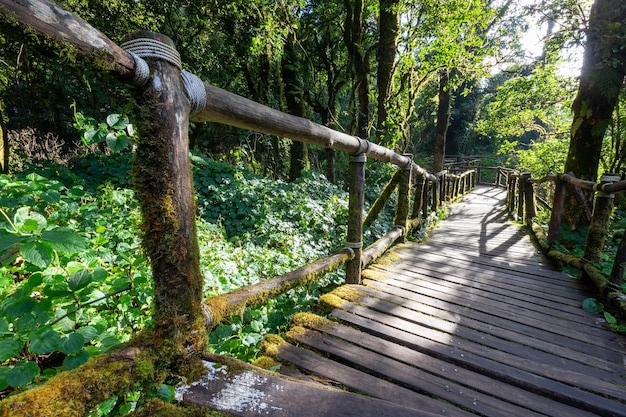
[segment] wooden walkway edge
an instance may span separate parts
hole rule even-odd
[[[610,332],[599,316],[584,312],[580,307],[583,299],[589,296],[576,279],[552,269],[519,227],[504,219],[504,191],[483,186],[452,207],[452,215],[441,223],[425,244],[407,243],[394,248],[384,259],[364,271],[364,285],[346,285],[323,297],[323,302],[331,308],[330,320],[309,314],[297,315],[284,343],[277,344],[271,353],[283,363],[283,369],[292,366],[305,373],[361,395],[324,390],[318,386],[293,382],[292,393],[284,395],[271,390],[272,406],[258,413],[229,411],[236,415],[303,416],[376,416],[380,415],[445,416],[626,416],[626,337]],[[316,399],[312,405],[296,394],[299,385],[302,395]],[[202,399],[217,395],[218,385],[213,393],[202,389]],[[334,404],[329,408],[315,408],[315,404]]]

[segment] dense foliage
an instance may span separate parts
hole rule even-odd
[[[151,325],[151,275],[148,261],[142,253],[138,236],[139,210],[128,180],[130,153],[106,157],[96,154],[76,160],[71,170],[57,164],[0,177],[2,192],[0,215],[0,357],[0,390],[7,392],[42,380],[64,369],[73,369],[93,356],[129,339],[141,329]],[[319,174],[310,171],[293,184],[268,180],[233,166],[196,154],[192,156],[198,200],[198,228],[206,296],[222,293],[288,272],[342,247],[345,234],[347,208],[346,193],[329,183]],[[245,360],[253,360],[258,353],[258,344],[267,332],[281,333],[293,312],[311,309],[323,288],[341,283],[342,273],[337,272],[310,286],[293,290],[216,328],[210,337],[214,352],[231,354]],[[376,225],[369,231],[370,241],[383,229]],[[390,222],[391,213],[382,217]]]

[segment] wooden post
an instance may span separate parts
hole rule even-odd
[[[613,283],[618,287],[621,287],[624,282],[624,275],[626,271],[626,234],[621,239],[614,261],[611,273],[609,280]]]
[[[433,197],[432,195],[433,201],[433,211],[436,211],[435,212],[439,210],[440,198],[440,187],[441,177],[437,177],[437,178],[436,182],[433,182]]]
[[[349,191],[348,226],[346,246],[353,250],[355,256],[346,264],[346,282],[349,284],[361,284],[362,252],[363,241],[362,240],[363,221],[364,199],[365,167],[366,158],[365,153],[360,153],[355,155],[350,156],[349,169]]]
[[[524,215],[524,205],[525,188],[526,184],[521,176],[517,176],[517,183],[518,187],[517,192],[517,221],[523,221]]]
[[[534,188],[533,184],[528,181],[532,178],[530,173],[523,173],[521,179],[524,184],[524,200],[525,204],[524,217],[524,223],[528,225],[532,223],[532,218],[537,216],[536,205],[534,193]]]
[[[427,184],[427,178],[423,175],[419,175],[416,182],[414,199],[413,208],[411,216],[412,219],[419,217],[422,210],[422,207],[424,202],[423,198],[424,194],[425,184]]]
[[[423,195],[422,199],[423,203],[422,212],[422,218],[425,219],[428,217],[430,200],[429,191],[430,186],[431,182],[428,180],[426,180],[425,183],[423,190]]]
[[[406,168],[402,168],[402,174],[398,186],[398,193],[394,224],[403,228],[404,228],[404,232],[403,236],[399,238],[400,243],[403,243],[405,239],[407,228],[407,222],[409,213],[410,205],[409,193],[411,186],[412,162]],[[408,155],[412,160],[412,155]]]
[[[563,180],[557,177],[550,221],[547,240],[550,247],[558,240],[562,221],[563,211],[567,190],[567,183]]]
[[[589,262],[599,262],[601,259],[601,255],[608,230],[608,226],[613,206],[614,198],[614,194],[597,191],[595,201],[591,222],[588,231],[583,258]],[[604,173],[601,178],[600,190],[602,185],[620,181],[620,174]]]
[[[202,305],[203,297],[203,279],[199,265],[199,250],[196,226],[196,208],[189,156],[188,135],[190,104],[183,87],[180,67],[169,61],[146,57],[152,76],[144,87],[134,91],[136,106],[134,122],[139,133],[133,171],[136,194],[141,206],[143,220],[142,229],[142,246],[151,260],[154,285],[154,306],[155,344],[166,343],[171,359],[189,361],[203,352],[207,347],[206,321]],[[132,35],[130,39],[150,39],[174,51],[174,45],[171,39],[163,35],[143,31]]]

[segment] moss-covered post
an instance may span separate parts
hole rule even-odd
[[[592,216],[592,220],[589,226],[583,258],[589,262],[599,262],[601,259],[601,255],[608,230],[608,226],[613,206],[614,198],[614,194],[601,191],[597,191]],[[613,183],[621,179],[619,174],[604,173],[601,178],[600,189],[603,185]]]
[[[428,217],[429,211],[430,197],[429,192],[430,184],[431,184],[430,180],[426,179],[425,184],[423,188],[423,194],[422,199],[423,203],[422,212],[422,218],[425,219]]]
[[[411,219],[418,218],[422,210],[423,202],[423,195],[426,182],[426,177],[420,173],[417,178],[415,188],[414,200],[412,212]]]
[[[622,286],[625,281],[624,277],[626,270],[626,233],[621,239],[620,244],[617,250],[609,280],[617,286],[618,288]]]
[[[510,216],[512,215],[514,210],[515,204],[515,195],[516,183],[515,185],[516,178],[513,174],[509,174],[507,177],[507,210]]]
[[[532,178],[530,173],[523,173],[521,179],[524,184],[524,200],[525,204],[524,217],[524,221],[526,225],[532,224],[532,218],[537,216],[536,203],[535,201],[534,188],[533,184],[528,181]]]
[[[517,220],[523,221],[524,217],[524,209],[525,203],[524,199],[525,193],[525,188],[526,184],[521,175],[517,175],[517,188],[518,186],[517,193]]]
[[[410,161],[406,167],[401,168],[402,172],[398,186],[398,194],[394,222],[395,226],[401,226],[405,231],[404,235],[398,241],[402,243],[404,242],[407,229],[407,222],[409,213],[410,205],[409,193],[411,186],[412,160],[412,155],[406,155]]]
[[[556,242],[559,236],[562,222],[563,212],[567,189],[567,183],[563,180],[557,177],[552,208],[547,240],[550,247]]]
[[[180,64],[158,57],[152,57],[148,54],[144,59],[149,65],[151,77],[144,86],[135,90],[134,98],[136,103],[135,122],[139,134],[133,171],[136,195],[140,203],[143,218],[142,229],[142,245],[151,262],[154,284],[154,344],[162,350],[163,360],[177,368],[192,364],[207,347],[206,322],[202,306],[203,279],[199,265],[199,251],[195,219],[196,209],[189,156],[188,134],[190,105],[182,81]],[[169,55],[178,55],[171,39],[163,35],[143,31],[132,35],[127,40],[146,39],[154,44],[156,49],[165,49]]]
[[[346,264],[346,282],[350,284],[361,284],[362,252],[363,240],[362,242],[364,198],[365,168],[366,157],[365,153],[359,153],[350,156],[349,169],[349,190],[348,225],[346,246],[354,251],[354,257]]]

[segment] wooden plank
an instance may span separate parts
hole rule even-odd
[[[523,328],[510,327],[510,321],[502,319],[470,309],[459,310],[455,308],[449,309],[449,305],[433,298],[416,295],[412,295],[411,299],[405,298],[406,294],[402,290],[382,282],[365,280],[366,287],[357,290],[380,299],[420,311],[424,313],[450,321],[490,334],[498,335],[504,339],[514,341],[520,344],[545,351],[601,369],[618,374],[623,373],[623,364],[619,362],[612,362],[553,343],[550,334],[545,334],[542,340],[531,334],[526,334]]]
[[[580,402],[580,406],[601,409],[613,409],[616,403],[606,400],[593,392],[626,401],[626,390],[622,387],[575,372],[560,368],[556,366],[538,363],[487,347],[467,340],[451,339],[449,334],[389,316],[352,304],[348,304],[341,309],[334,309],[332,316],[377,336],[430,354],[465,367],[522,387],[533,387],[533,389],[547,390],[549,394],[566,401]],[[581,391],[574,387],[580,387],[590,391]]]
[[[338,325],[318,330],[334,337],[323,337],[318,333],[309,331],[290,334],[296,341],[333,355],[339,360],[348,361],[356,366],[427,392],[458,405],[488,416],[518,416],[523,417],[535,415],[566,416],[590,415],[589,413],[557,402],[550,399],[501,382],[486,376],[410,349],[342,325]]]
[[[356,391],[373,397],[418,410],[426,411],[435,414],[456,417],[464,417],[473,415],[467,412],[440,401],[388,381],[331,360],[307,350],[285,343],[277,347],[278,351],[277,355],[281,360],[289,362],[297,367],[329,379]]]
[[[455,304],[465,308],[469,308],[507,320],[520,326],[537,329],[547,332],[549,339],[559,344],[586,353],[591,347],[594,355],[612,361],[623,352],[615,342],[619,336],[612,333],[609,340],[591,337],[564,327],[560,324],[552,323],[547,320],[547,316],[538,315],[534,317],[531,311],[504,303],[495,296],[493,300],[483,298],[484,294],[476,295],[470,292],[466,294],[465,289],[461,289],[456,296],[447,287],[422,281],[413,283],[403,281],[399,286],[392,278],[386,278],[383,282],[414,292],[427,296],[435,297],[443,301]],[[542,333],[535,332],[536,337]]]
[[[342,391],[285,379],[274,375],[243,370],[229,369],[223,366],[217,370],[213,369],[213,364],[209,364],[209,373],[199,381],[183,389],[183,401],[189,403],[226,412],[232,415],[244,417],[266,416],[271,417],[289,417],[298,416],[315,417],[322,416],[405,417],[425,416],[432,417],[438,415],[393,404],[389,402]]]
[[[448,334],[450,338],[449,344],[453,344],[452,340],[457,340],[456,344],[462,344],[465,340],[474,342],[483,346],[512,354],[521,358],[556,366],[589,376],[595,377],[613,383],[624,383],[624,378],[612,372],[606,372],[587,364],[588,356],[580,353],[576,355],[577,361],[567,360],[562,356],[554,354],[551,350],[539,350],[536,346],[537,341],[533,339],[525,339],[521,340],[516,332],[484,324],[476,326],[481,327],[481,331],[467,325],[468,319],[464,317],[458,320],[449,321],[432,314],[424,313],[416,309],[412,309],[388,299],[384,300],[375,295],[371,297],[362,297],[355,303],[374,311],[398,318]]]

